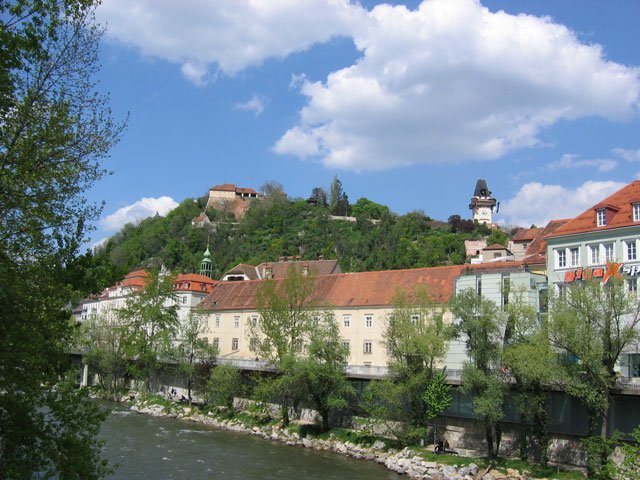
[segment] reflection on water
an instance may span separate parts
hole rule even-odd
[[[216,430],[203,425],[194,424],[174,419],[158,418],[131,412],[117,405],[103,425],[101,436],[106,442],[103,455],[119,467],[111,479],[222,479],[226,480],[235,479],[283,480],[292,479],[341,479],[358,480],[399,479],[399,476],[372,462],[354,460],[327,452],[319,452],[297,447],[289,447],[248,435]]]

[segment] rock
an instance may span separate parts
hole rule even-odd
[[[436,462],[428,461],[423,461],[421,465],[429,469],[435,469],[437,468],[437,464]]]
[[[479,467],[474,463],[472,463],[468,465],[468,467],[470,470],[470,472],[472,475],[476,475],[478,473],[478,469]]]
[[[382,450],[386,447],[385,443],[379,440],[377,440],[373,443],[372,448],[378,450]]]
[[[495,480],[493,475],[490,473],[486,473],[482,478],[482,480]]]

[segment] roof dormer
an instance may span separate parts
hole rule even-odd
[[[609,204],[603,203],[599,203],[593,207],[595,211],[596,219],[596,227],[603,227],[611,224],[614,217],[619,210],[617,206]]]

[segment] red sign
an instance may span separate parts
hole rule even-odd
[[[621,263],[611,262],[607,262],[606,268],[600,267],[587,269],[579,268],[578,269],[565,272],[565,282],[570,283],[579,280],[587,280],[591,278],[602,278],[603,284],[605,284],[612,278],[621,278],[623,273],[629,276],[635,276],[640,274],[640,266],[635,265],[631,266],[625,266]]]

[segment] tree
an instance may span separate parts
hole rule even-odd
[[[129,372],[137,379],[145,382],[146,391],[151,392],[156,385],[157,376],[163,360],[169,357],[172,346],[172,342],[179,325],[177,313],[178,308],[174,288],[174,277],[154,271],[147,276],[144,288],[140,291],[131,295],[122,308],[117,311],[118,318],[126,324],[125,351],[127,355]]]
[[[234,397],[240,395],[243,390],[242,378],[240,370],[235,366],[227,364],[220,364],[213,369],[205,389],[205,399],[207,403],[217,406],[226,406],[230,411],[233,410],[233,401]]]
[[[387,206],[376,203],[363,197],[362,197],[352,206],[351,211],[352,215],[356,217],[364,216],[369,219],[380,219],[384,214],[389,212],[389,208]]]
[[[498,244],[506,247],[509,241],[509,237],[507,233],[501,230],[496,228],[491,231],[491,233],[487,239],[487,245],[491,245]]]
[[[331,185],[329,207],[332,215],[341,216],[345,216],[349,214],[350,207],[347,194],[343,191],[342,182],[335,175]]]
[[[320,417],[323,431],[327,431],[329,426],[330,413],[348,406],[347,398],[356,392],[347,380],[345,371],[349,354],[348,346],[344,345],[340,335],[339,327],[332,312],[323,312],[321,316],[317,316],[317,322],[312,330],[307,350],[309,354],[298,365],[299,374],[306,384],[306,389],[312,402]]]
[[[524,300],[525,291],[512,292],[506,309],[507,319],[503,356],[503,364],[514,378],[516,387],[516,396],[520,418],[520,456],[524,461],[531,453],[538,452],[538,460],[546,467],[548,457],[547,453],[549,441],[547,392],[551,384],[557,381],[558,376],[556,355],[549,342],[545,319],[538,320],[536,309]]]
[[[323,207],[327,207],[327,192],[321,187],[314,187],[312,191],[309,199],[309,203],[311,203],[317,206]]]
[[[498,456],[502,433],[500,423],[503,418],[503,405],[506,386],[499,369],[500,365],[502,338],[500,313],[495,303],[478,294],[470,288],[457,294],[451,304],[451,310],[455,317],[460,319],[459,330],[464,336],[469,361],[464,362],[462,376],[462,389],[473,396],[473,412],[482,418],[484,423],[488,457],[494,458]]]
[[[261,282],[256,293],[256,300],[260,319],[256,322],[250,321],[249,328],[250,349],[261,357],[267,359],[271,365],[275,367],[277,373],[265,386],[265,391],[277,395],[281,406],[282,420],[285,425],[289,422],[289,407],[294,406],[300,398],[300,378],[296,374],[296,364],[301,358],[313,331],[317,314],[314,310],[317,306],[315,296],[315,279],[311,276],[306,276],[291,264],[285,279],[279,280],[269,279]]]
[[[637,478],[638,472],[640,472],[640,427],[636,427],[636,429],[630,434],[635,441],[635,443],[627,443],[622,446],[622,450],[624,457],[621,464],[616,468],[617,477],[621,480],[633,480]]]
[[[425,404],[425,393],[434,378],[440,363],[446,354],[449,340],[453,337],[454,331],[451,325],[446,324],[444,318],[444,307],[434,302],[425,287],[417,286],[409,293],[402,291],[396,293],[394,300],[394,308],[389,316],[384,334],[389,354],[389,370],[400,390],[406,404],[405,409],[404,420],[415,438],[409,439],[415,441],[425,437],[426,432],[427,410],[434,407]]]
[[[127,332],[126,323],[117,317],[100,316],[90,318],[85,333],[84,345],[85,351],[84,358],[91,370],[97,374],[99,385],[108,398],[118,401],[126,373],[127,364],[125,350],[125,336]]]
[[[612,393],[615,387],[617,375],[615,367],[623,350],[639,338],[640,306],[636,297],[627,293],[622,279],[612,277],[605,283],[592,278],[574,284],[568,288],[565,297],[553,297],[549,323],[549,335],[553,346],[559,350],[566,360],[562,362],[562,379],[565,390],[570,394],[582,400],[587,407],[589,416],[589,436],[599,436],[604,446],[608,431],[609,409],[612,402]],[[589,459],[593,470],[607,463],[608,449],[602,449],[598,459]],[[613,270],[615,266],[611,263],[607,269]]]
[[[58,381],[70,373],[65,348],[76,330],[69,320],[68,302],[84,287],[76,283],[83,277],[71,268],[82,268],[74,261],[80,244],[85,241],[89,223],[97,217],[101,208],[85,200],[83,193],[105,174],[100,162],[116,142],[122,128],[111,120],[106,98],[96,93],[97,49],[101,32],[93,20],[94,2],[90,0],[33,2],[18,0],[0,2],[0,212],[0,400],[0,478],[33,478],[34,471],[43,477],[100,479],[108,470],[100,460],[99,442],[95,438],[103,415],[87,399],[86,394]]]
[[[192,401],[192,390],[196,379],[198,366],[211,365],[215,360],[218,354],[218,347],[209,343],[206,337],[202,336],[207,331],[203,315],[198,312],[189,312],[186,319],[180,323],[172,350],[172,356],[175,360],[179,369],[185,376],[187,380],[187,396],[190,406]]]

